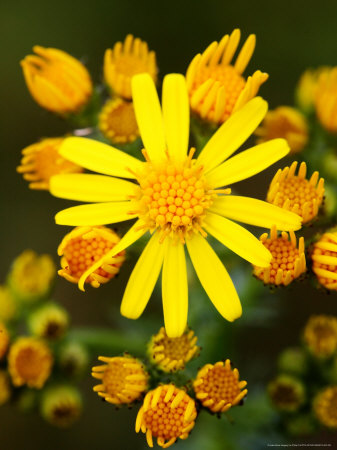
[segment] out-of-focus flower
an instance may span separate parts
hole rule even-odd
[[[194,400],[183,390],[172,384],[160,385],[155,389],[148,392],[144,398],[144,402],[138,413],[136,421],[136,432],[142,431],[146,436],[149,447],[153,447],[153,437],[157,438],[157,444],[163,448],[167,448],[174,444],[178,438],[182,439],[186,439],[194,426],[197,413]]]
[[[231,114],[239,110],[250,100],[257,95],[259,88],[268,78],[268,74],[257,71],[246,79],[242,75],[248,64],[253,54],[255,48],[256,38],[254,34],[250,35],[243,46],[237,58],[235,63],[231,62],[239,44],[241,34],[239,29],[235,29],[230,36],[226,35],[218,42],[211,43],[202,54],[197,54],[191,62],[187,70],[186,77],[190,101],[191,109],[203,119],[218,124],[225,122]]]
[[[58,249],[58,253],[61,257],[61,268],[58,273],[70,282],[77,283],[83,274],[97,261],[107,254],[117,245],[120,240],[119,236],[111,229],[104,227],[100,227],[82,226],[74,229],[64,237]],[[86,278],[86,282],[97,288],[100,284],[105,283],[117,275],[125,259],[125,250],[117,253],[108,263],[104,263]]]
[[[90,76],[87,70],[81,62],[67,53],[58,49],[52,48],[46,48],[39,46],[33,46],[34,55],[27,55],[21,62],[23,72],[27,86],[33,98],[41,107],[58,114],[76,113],[87,103],[92,93],[93,88]]]
[[[211,364],[207,364],[200,369],[197,375],[196,379],[193,383],[193,387],[197,398],[204,407],[215,413],[224,412],[236,405],[245,397],[248,391],[244,389],[247,385],[247,381],[239,381],[239,373],[236,368],[232,369],[230,360],[226,359],[225,363],[220,361],[213,365]]]
[[[55,277],[56,269],[52,258],[48,255],[37,255],[33,250],[26,250],[16,258],[8,277],[8,282],[11,290],[17,299],[27,302],[34,302],[44,298],[48,295]]]
[[[47,389],[43,392],[40,406],[41,414],[47,422],[55,426],[62,428],[66,428],[72,425],[80,416],[82,409],[82,400],[80,392],[73,386],[62,385],[58,386],[54,386]]]
[[[333,290],[337,290],[337,230],[332,229],[322,235],[321,237],[314,245],[311,257],[312,261],[312,270],[316,275],[319,283],[328,289]]]
[[[115,98],[108,101],[104,106],[99,116],[99,127],[102,132],[112,143],[121,144],[130,143],[136,140],[139,135],[139,132],[136,119],[133,105],[131,101],[127,101],[120,98]]]
[[[317,216],[324,194],[324,179],[319,177],[318,170],[313,173],[310,180],[306,179],[307,168],[305,162],[302,162],[296,176],[295,174],[298,162],[294,161],[289,168],[279,169],[271,182],[267,196],[267,201],[284,209],[294,212],[302,217],[303,223],[307,223]]]
[[[284,373],[289,373],[294,375],[301,376],[307,372],[308,368],[308,361],[306,353],[302,348],[298,347],[292,347],[284,350],[279,356],[278,361],[278,365],[280,372]]]
[[[142,73],[148,73],[155,82],[157,75],[156,55],[154,51],[149,51],[147,43],[138,38],[134,38],[130,33],[125,39],[124,43],[118,42],[114,45],[113,49],[107,49],[104,56],[104,77],[106,82],[115,94],[128,100],[132,98],[131,87],[131,80],[134,75]]]
[[[291,153],[297,153],[304,149],[308,140],[308,127],[306,119],[299,111],[294,108],[286,106],[281,106],[273,110],[269,110],[262,124],[254,133],[258,136],[257,143],[263,143],[275,138],[282,138],[286,139],[290,147]]]
[[[74,341],[70,341],[62,346],[59,352],[59,363],[62,369],[68,376],[72,376],[76,377],[84,373],[88,367],[89,361],[89,355],[87,349],[83,345],[79,343]]]
[[[197,340],[197,336],[194,336],[194,331],[187,329],[179,338],[169,338],[167,335],[164,327],[162,327],[156,335],[152,336],[148,349],[151,362],[156,365],[164,372],[172,372],[184,369],[186,363],[192,359],[201,350],[196,344]]]
[[[17,167],[17,172],[22,173],[24,179],[28,181],[30,189],[37,189],[48,190],[50,177],[57,174],[66,173],[78,173],[83,172],[83,169],[79,166],[67,160],[60,155],[58,151],[64,139],[63,137],[59,138],[46,138],[37,143],[31,145],[22,150],[23,157],[21,160],[21,165]]]
[[[0,322],[0,360],[4,357],[8,349],[10,338],[8,331],[4,324]]]
[[[13,319],[16,315],[17,311],[17,307],[16,302],[7,286],[0,286],[0,321],[7,322]]]
[[[324,128],[331,133],[337,133],[337,67],[333,67],[331,68],[325,68],[319,75],[315,92],[315,108],[317,117]]]
[[[69,323],[69,318],[68,314],[64,308],[59,305],[55,303],[48,303],[33,312],[29,317],[29,328],[33,335],[43,338],[53,340],[61,338],[67,330]]]
[[[8,374],[5,370],[0,370],[0,406],[6,403],[9,399],[11,395],[10,382]]]
[[[317,315],[311,317],[307,323],[303,333],[304,341],[311,353],[316,356],[323,358],[330,357],[337,351],[337,318],[333,316],[321,315]]]
[[[148,375],[143,365],[139,360],[129,356],[121,357],[99,357],[98,359],[106,364],[98,366],[92,368],[92,376],[100,381],[101,384],[95,386],[94,391],[108,402],[114,404],[130,404],[141,397],[148,387]]]
[[[263,267],[269,265],[271,254],[252,234],[229,219],[264,227],[271,226],[276,223],[278,228],[287,230],[300,228],[300,217],[259,200],[229,195],[230,189],[221,187],[249,177],[261,171],[287,154],[289,149],[285,140],[277,139],[245,151],[224,162],[253,131],[265,115],[267,108],[266,102],[260,98],[253,99],[227,121],[214,135],[201,152],[197,159],[193,159],[194,149],[187,154],[189,130],[189,108],[185,80],[182,75],[172,74],[165,77],[163,88],[163,113],[161,109],[154,83],[148,74],[133,76],[133,99],[138,124],[145,148],[143,162],[105,144],[85,138],[68,138],[61,147],[61,154],[72,161],[81,161],[81,165],[113,177],[93,175],[58,175],[51,179],[51,192],[57,196],[105,203],[78,206],[59,212],[56,216],[56,223],[66,225],[93,225],[119,222],[137,218],[136,222],[113,249],[84,272],[79,282],[81,290],[87,277],[118,253],[128,247],[149,231],[152,236],[140,257],[129,280],[121,305],[121,314],[136,320],[145,309],[161,270],[165,328],[169,337],[179,337],[185,331],[188,311],[188,289],[184,245],[186,245],[197,274],[208,295],[222,316],[231,321],[241,316],[242,310],[234,285],[220,260],[205,238],[208,232],[234,252],[252,263]],[[137,184],[119,178],[124,177],[137,179]]]
[[[298,409],[303,403],[305,399],[305,392],[304,387],[300,380],[294,377],[289,375],[282,374],[268,384],[268,392],[270,399],[272,403],[275,408],[281,411],[288,412],[293,412],[298,410]]]
[[[40,339],[32,337],[20,337],[10,347],[8,358],[8,368],[14,386],[18,386],[27,385],[28,387],[41,389],[50,375],[53,363],[53,356],[48,346]]]
[[[321,67],[316,69],[307,69],[301,76],[296,89],[296,101],[298,105],[302,110],[306,112],[310,112],[314,109],[314,105],[318,80],[321,73],[328,69],[325,67]]]
[[[261,235],[260,240],[271,253],[272,255],[272,259],[268,267],[260,267],[254,266],[254,275],[260,279],[266,284],[273,284],[278,285],[282,284],[286,286],[306,271],[306,264],[305,253],[304,238],[300,237],[297,247],[296,237],[294,231],[286,232],[282,232],[279,237],[275,226],[272,226],[270,233],[270,238],[267,232]]]
[[[316,396],[313,403],[313,410],[316,417],[321,424],[325,426],[330,428],[337,429],[337,386],[332,386],[324,389],[320,392]]]

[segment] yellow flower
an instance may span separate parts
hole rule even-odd
[[[106,82],[115,94],[128,100],[132,98],[131,87],[131,80],[134,75],[142,73],[148,73],[155,82],[157,75],[156,55],[154,51],[149,51],[147,43],[138,38],[134,38],[130,33],[125,39],[124,43],[118,42],[114,45],[113,49],[107,49],[104,58],[104,77]]]
[[[319,174],[316,170],[308,181],[306,178],[307,168],[305,162],[302,162],[296,176],[295,174],[298,162],[294,161],[289,168],[279,169],[271,182],[267,196],[267,201],[284,209],[294,212],[302,217],[303,223],[307,223],[317,216],[318,212],[323,200],[324,192],[324,178],[319,178]]]
[[[312,270],[316,275],[319,283],[328,289],[333,290],[337,290],[337,231],[333,229],[323,234],[323,235],[314,245],[311,257],[312,261]]]
[[[29,182],[29,187],[32,189],[43,189],[48,190],[50,177],[57,174],[66,173],[78,173],[83,172],[83,169],[77,165],[63,158],[58,151],[64,138],[47,138],[31,145],[22,150],[23,157],[21,160],[21,165],[17,167],[17,172],[22,173],[25,180]]]
[[[204,407],[215,413],[221,412],[225,412],[233,406],[237,405],[247,394],[247,389],[243,389],[247,386],[247,381],[239,381],[239,373],[237,369],[232,369],[230,360],[228,359],[224,362],[220,361],[213,365],[211,364],[207,364],[200,369],[197,375],[196,379],[193,383],[193,388],[197,398]]]
[[[157,444],[163,448],[167,448],[174,444],[178,438],[182,439],[186,439],[194,426],[197,413],[194,400],[183,390],[178,388],[174,384],[160,385],[155,389],[148,392],[145,397],[144,402],[137,415],[135,428],[137,433],[141,430],[146,436],[149,447],[153,447],[153,437],[157,438]]]
[[[283,138],[287,140],[291,151],[291,153],[296,153],[301,151],[306,146],[308,139],[308,126],[305,118],[299,111],[294,108],[286,106],[281,106],[273,110],[269,110],[262,124],[254,133],[260,138],[256,141],[259,143],[266,142],[271,139],[278,138]]]
[[[0,360],[4,357],[7,351],[9,345],[10,339],[10,337],[7,329],[4,324],[0,322]]]
[[[239,44],[241,34],[239,29],[235,29],[230,36],[226,35],[218,42],[211,43],[202,54],[197,54],[190,64],[187,70],[186,77],[191,107],[192,111],[196,113],[203,119],[218,124],[225,122],[231,114],[239,110],[250,100],[256,96],[261,85],[268,79],[268,75],[258,70],[251,76],[246,79],[242,75],[248,64],[251,58],[255,48],[256,38],[253,34],[249,36],[242,48],[237,58],[235,63],[231,62]]]
[[[38,337],[49,339],[53,340],[61,338],[65,333],[68,327],[69,323],[69,317],[65,309],[58,305],[50,302],[50,303],[44,305],[38,309],[33,312],[30,316],[28,321],[30,330],[32,334]]]
[[[314,412],[316,417],[321,424],[325,426],[330,428],[337,429],[337,386],[332,386],[324,389],[318,393],[314,400],[313,407]]]
[[[337,351],[337,318],[333,316],[321,315],[315,315],[309,319],[304,330],[304,341],[311,353],[315,356],[325,358],[330,357]]]
[[[61,428],[66,428],[71,426],[80,416],[82,409],[82,401],[80,392],[75,387],[64,385],[50,387],[44,391],[42,396],[40,408],[41,408],[41,415],[51,424]]]
[[[23,72],[27,86],[34,100],[42,107],[55,113],[62,114],[78,112],[88,101],[92,93],[92,84],[89,73],[80,61],[63,51],[53,48],[46,48],[39,46],[34,46],[33,51],[37,54],[26,56],[21,62]]]
[[[186,363],[198,354],[200,348],[196,345],[197,339],[192,330],[187,329],[180,337],[174,338],[168,337],[163,326],[156,335],[152,336],[148,349],[151,362],[159,367],[163,372],[172,372],[184,369]]]
[[[290,230],[290,234],[283,232],[280,237],[277,234],[276,228],[272,226],[269,238],[268,233],[261,235],[260,240],[271,253],[272,255],[272,259],[268,267],[263,268],[254,266],[254,274],[266,284],[273,284],[278,285],[282,284],[286,286],[292,282],[296,278],[306,271],[306,262],[305,255],[304,238],[300,237],[299,242],[297,247],[296,237],[294,232]]]
[[[112,230],[106,227],[78,227],[74,229],[64,237],[58,249],[58,253],[61,257],[61,264],[62,268],[57,272],[70,282],[77,283],[85,272],[91,267],[94,262],[99,260],[116,246],[120,240],[119,236]],[[101,265],[84,280],[89,283],[94,287],[99,287],[101,283],[106,283],[117,275],[125,259],[125,251],[123,250],[117,254],[107,263]]]
[[[11,320],[15,317],[17,310],[17,306],[15,300],[11,294],[10,289],[6,286],[0,286],[0,321],[7,322]]]
[[[270,399],[272,403],[275,408],[281,411],[288,412],[293,412],[298,410],[303,403],[305,399],[305,394],[304,387],[301,381],[295,377],[288,375],[282,374],[268,384],[268,392]]]
[[[129,404],[139,399],[148,387],[148,375],[143,365],[139,360],[129,356],[121,357],[99,357],[98,359],[106,364],[98,366],[92,368],[92,376],[97,379],[102,383],[95,386],[94,391],[108,402],[116,405],[123,404]]]
[[[40,339],[32,337],[20,337],[10,347],[8,358],[8,368],[14,386],[19,386],[26,385],[31,388],[41,389],[49,377],[51,372],[53,361],[53,356],[48,346]]]
[[[331,133],[336,133],[337,131],[337,67],[330,68],[326,68],[321,72],[319,76],[315,93],[315,108],[317,117],[324,128]]]
[[[316,69],[307,69],[301,76],[296,89],[296,99],[297,103],[302,110],[309,112],[314,109],[314,105],[318,80],[321,73],[322,73],[328,68],[324,67],[320,67]]]
[[[6,371],[4,370],[0,370],[0,406],[1,406],[6,403],[9,399],[11,394],[10,384],[9,377]]]
[[[155,86],[149,75],[141,74],[133,77],[133,99],[138,124],[144,147],[145,163],[108,145],[93,140],[73,137],[66,139],[60,151],[62,155],[94,171],[113,176],[75,174],[54,176],[51,181],[51,192],[56,196],[99,203],[72,207],[56,214],[56,222],[61,225],[79,225],[86,226],[119,222],[137,218],[136,222],[113,249],[84,273],[78,284],[83,290],[84,280],[104,262],[109,262],[113,256],[128,247],[150,230],[151,236],[132,273],[122,300],[121,313],[128,318],[137,319],[145,309],[162,268],[162,286],[165,327],[168,337],[179,337],[185,330],[187,321],[188,297],[185,251],[185,243],[201,283],[220,314],[231,322],[241,316],[242,310],[235,288],[226,270],[205,237],[209,233],[234,252],[252,263],[262,267],[269,265],[271,254],[255,236],[229,219],[269,228],[276,223],[278,229],[298,229],[301,225],[299,216],[259,200],[229,195],[230,189],[220,188],[249,177],[263,170],[287,154],[289,150],[285,140],[279,139],[254,147],[228,159],[255,129],[266,113],[267,103],[260,98],[255,98],[236,113],[215,133],[195,160],[193,148],[187,156],[189,129],[189,104],[184,77],[176,74],[165,76],[163,88],[163,114],[161,110]],[[136,184],[121,178],[136,179]]]

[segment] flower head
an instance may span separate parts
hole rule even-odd
[[[133,105],[131,101],[127,101],[120,98],[115,98],[108,101],[104,106],[99,116],[99,127],[102,132],[112,143],[121,144],[130,143],[136,140],[139,135],[139,132],[137,124]]]
[[[305,162],[302,162],[297,175],[295,174],[298,162],[294,161],[291,166],[283,169],[279,169],[271,182],[267,196],[267,201],[282,208],[293,212],[301,216],[304,224],[309,222],[316,217],[323,200],[324,192],[324,178],[319,178],[319,174],[316,170],[311,176],[310,180],[306,179],[307,168]]]
[[[78,227],[73,230],[64,237],[58,249],[58,253],[61,257],[61,263],[62,269],[57,272],[70,282],[77,283],[81,277],[93,263],[99,260],[114,248],[120,240],[119,236],[111,229],[104,227]],[[107,262],[103,264],[86,278],[86,282],[91,284],[94,287],[99,287],[101,283],[106,283],[117,275],[125,259],[125,251],[123,250],[114,256]]]
[[[95,204],[77,206],[58,213],[56,219],[57,224],[86,226],[124,221],[137,218],[136,222],[113,249],[83,273],[78,285],[83,289],[84,280],[106,261],[129,246],[149,231],[151,236],[130,277],[121,305],[121,315],[134,319],[139,318],[146,306],[161,271],[165,327],[168,337],[180,337],[186,329],[188,302],[187,278],[184,245],[186,245],[196,272],[205,290],[217,309],[227,319],[232,321],[241,316],[241,305],[230,277],[214,251],[205,238],[208,233],[242,257],[259,266],[267,266],[271,258],[269,251],[249,232],[229,219],[264,227],[271,226],[276,223],[278,228],[289,230],[301,228],[299,216],[259,200],[229,195],[230,189],[223,187],[249,177],[267,167],[288,153],[286,141],[279,139],[265,143],[243,152],[224,162],[248,137],[261,121],[267,110],[266,102],[259,98],[253,99],[223,124],[195,159],[193,148],[187,156],[189,129],[189,108],[185,80],[182,75],[172,74],[165,77],[163,88],[163,113],[161,109],[155,86],[149,75],[141,74],[133,78],[133,100],[139,129],[145,149],[143,162],[107,145],[85,138],[68,138],[62,146],[61,154],[73,161],[80,161],[84,167],[113,177],[81,174],[56,176],[51,180],[51,192],[59,197],[99,202]],[[120,178],[136,179],[136,184]]]
[[[307,112],[311,112],[314,108],[314,104],[316,95],[317,83],[321,73],[326,71],[327,67],[320,67],[316,69],[309,69],[305,70],[301,76],[298,83],[296,90],[296,100],[298,105],[303,111]]]
[[[69,322],[69,317],[65,309],[59,305],[50,302],[50,303],[44,305],[32,313],[29,318],[29,324],[30,330],[35,336],[47,339],[53,340],[61,338],[67,330]]]
[[[4,404],[9,400],[11,393],[10,382],[8,374],[5,370],[0,370],[0,406]]]
[[[337,106],[337,67],[333,67],[331,68],[324,68],[319,75],[315,92],[315,108],[317,117],[324,128],[331,133],[337,133],[337,120],[336,116]]]
[[[282,138],[286,139],[290,147],[291,153],[297,153],[304,149],[308,140],[308,126],[305,118],[299,111],[294,108],[286,106],[281,106],[273,110],[269,110],[262,124],[255,132],[258,137],[257,143],[261,143],[276,138]]]
[[[80,392],[75,387],[64,385],[50,387],[45,390],[42,397],[40,407],[42,416],[51,424],[61,428],[66,428],[72,425],[80,416],[82,409],[82,400]]]
[[[116,405],[123,404],[128,404],[138,400],[147,389],[148,385],[148,375],[142,363],[138,360],[129,356],[121,357],[99,357],[99,360],[107,364],[97,366],[92,368],[92,376],[100,381],[101,384],[95,386],[94,391],[108,402]]]
[[[184,369],[186,363],[196,356],[200,349],[196,344],[197,338],[192,330],[187,329],[180,337],[174,338],[168,337],[163,326],[156,335],[152,336],[148,349],[151,362],[159,367],[163,372],[172,372]]]
[[[243,46],[237,58],[235,63],[231,62],[239,44],[241,34],[239,29],[235,29],[230,36],[226,35],[222,38],[220,42],[214,42],[208,46],[202,54],[197,54],[190,64],[187,70],[186,77],[191,107],[192,111],[196,113],[203,119],[218,124],[225,122],[231,114],[239,110],[250,100],[256,96],[261,85],[268,79],[268,75],[258,70],[251,76],[245,79],[243,73],[247,66],[254,52],[256,39],[255,35],[250,35]]]
[[[17,310],[17,306],[15,300],[12,295],[9,288],[6,286],[0,286],[0,321],[7,322],[11,320],[15,317]]]
[[[313,407],[314,413],[319,422],[323,425],[330,428],[337,429],[337,386],[332,386],[324,389],[318,393],[314,400]]]
[[[200,369],[197,375],[196,379],[193,383],[193,388],[197,398],[204,407],[215,413],[224,412],[236,405],[245,397],[248,391],[244,389],[247,385],[247,381],[239,381],[239,373],[237,369],[232,369],[230,360],[228,359],[224,362],[220,361],[214,364],[207,364]]]
[[[309,319],[304,330],[304,341],[311,353],[316,356],[323,358],[330,357],[337,351],[337,318],[333,316],[321,315],[315,315]]]
[[[41,389],[49,377],[51,372],[53,361],[53,356],[48,346],[40,339],[32,337],[20,337],[10,347],[8,358],[8,367],[14,386],[18,386],[27,385],[28,387]]]
[[[174,444],[178,438],[182,439],[186,439],[194,426],[197,413],[194,400],[183,390],[172,384],[168,384],[159,386],[155,389],[148,392],[145,397],[144,402],[138,413],[136,421],[136,432],[142,431],[146,436],[149,447],[153,447],[153,437],[157,438],[157,444],[163,448],[167,448]]]
[[[272,403],[275,408],[281,411],[289,412],[293,412],[297,410],[303,403],[305,399],[305,393],[303,384],[296,378],[290,375],[286,375],[282,374],[268,384],[268,392],[270,399]]]
[[[333,290],[337,290],[337,230],[332,229],[322,235],[320,239],[316,242],[315,242],[311,256],[312,262],[312,270],[316,275],[319,283],[328,289]]]
[[[118,42],[114,45],[113,49],[107,49],[104,58],[104,77],[106,82],[115,94],[128,100],[132,98],[131,87],[131,80],[134,75],[142,73],[148,73],[155,82],[157,75],[156,57],[154,51],[149,51],[147,43],[138,38],[135,38],[130,34],[126,36],[124,43]]]
[[[282,232],[280,237],[278,235],[275,226],[272,226],[269,237],[267,233],[261,235],[260,239],[263,244],[272,254],[272,258],[268,267],[254,267],[254,275],[260,279],[266,284],[284,285],[286,286],[306,271],[306,262],[305,255],[304,238],[301,236],[297,245],[295,233],[291,230],[289,234],[286,232]]]
[[[27,86],[33,98],[40,106],[57,114],[64,114],[78,112],[88,101],[92,93],[92,83],[88,72],[81,62],[67,53],[58,49],[52,48],[46,48],[39,46],[33,46],[34,55],[27,55],[21,62],[23,72]]]
[[[22,173],[25,180],[29,182],[29,187],[32,189],[43,189],[48,190],[50,177],[57,174],[66,173],[79,173],[83,171],[81,167],[67,160],[60,155],[58,151],[64,138],[47,138],[31,145],[22,150],[23,157],[21,161],[21,165],[17,167],[17,172]]]
[[[8,349],[9,344],[10,340],[9,332],[8,331],[4,324],[0,322],[0,360],[4,357]]]

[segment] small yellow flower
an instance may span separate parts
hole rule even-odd
[[[47,138],[31,145],[22,150],[23,157],[21,160],[21,165],[17,167],[17,172],[22,173],[25,180],[29,182],[29,187],[32,189],[41,189],[48,190],[50,177],[57,174],[66,173],[78,173],[83,172],[83,169],[79,166],[67,160],[60,155],[58,151],[64,139],[65,138]]]
[[[9,399],[11,395],[10,382],[8,374],[5,370],[0,370],[0,406],[6,403]]]
[[[87,70],[82,63],[65,52],[54,48],[46,48],[39,46],[34,46],[33,51],[37,54],[26,56],[21,62],[23,72],[27,86],[33,98],[41,107],[58,114],[76,113],[87,103],[92,93],[93,88],[90,76]]]
[[[281,236],[278,235],[275,227],[272,227],[270,233],[270,238],[266,232],[259,238],[263,244],[272,253],[272,259],[269,266],[264,268],[254,266],[254,275],[260,279],[266,284],[284,285],[286,286],[306,271],[306,265],[304,239],[301,236],[297,245],[295,233],[291,230],[289,234],[286,232],[282,232]]]
[[[337,351],[337,318],[333,316],[321,315],[315,315],[309,319],[304,330],[304,341],[311,353],[318,357],[325,358],[330,357]]]
[[[0,322],[0,360],[4,357],[7,351],[9,346],[10,338],[8,331],[4,324]]]
[[[215,413],[221,412],[225,412],[233,406],[237,405],[247,394],[247,389],[243,389],[247,386],[247,381],[239,381],[239,373],[236,368],[232,369],[230,360],[228,359],[224,362],[220,361],[214,364],[207,364],[200,369],[197,375],[196,379],[193,383],[193,387],[197,398],[204,407]]]
[[[156,335],[152,336],[148,349],[151,362],[159,367],[163,372],[172,372],[184,369],[186,363],[196,356],[200,349],[196,344],[197,338],[192,330],[187,329],[180,337],[174,338],[168,337],[163,326]]]
[[[32,313],[29,318],[29,328],[33,335],[43,338],[53,340],[61,338],[67,330],[69,323],[69,317],[65,309],[58,305],[54,303],[49,303],[44,305],[37,310]]]
[[[61,268],[57,273],[72,283],[77,283],[85,271],[95,262],[112,250],[120,240],[119,236],[111,229],[104,227],[77,227],[64,237],[58,249],[58,253],[61,257]],[[125,259],[125,251],[123,250],[103,264],[87,277],[86,282],[97,288],[102,283],[106,283],[117,275]]]
[[[330,428],[337,429],[337,386],[332,386],[324,389],[318,393],[314,400],[313,407],[314,413],[319,422],[323,425]]]
[[[296,100],[298,105],[302,110],[306,112],[310,112],[314,109],[314,105],[316,94],[317,84],[320,74],[326,70],[326,67],[320,67],[316,69],[307,69],[301,76],[296,89]]]
[[[331,68],[326,68],[321,72],[319,76],[315,93],[315,108],[317,117],[324,128],[331,133],[337,133],[337,117],[336,113],[337,111],[337,67],[333,67]]]
[[[337,290],[337,230],[332,229],[322,235],[321,237],[314,245],[311,257],[312,261],[312,270],[316,275],[319,283],[328,289],[333,290]]]
[[[270,399],[272,403],[275,408],[281,411],[288,412],[293,412],[299,409],[299,408],[303,403],[305,399],[305,393],[303,384],[296,378],[292,376],[282,374],[268,384],[268,392]]]
[[[291,166],[283,169],[279,169],[271,182],[267,196],[267,201],[284,209],[294,212],[302,217],[303,223],[307,223],[317,216],[318,212],[323,200],[324,192],[324,178],[319,178],[319,174],[316,170],[308,181],[306,178],[307,168],[305,162],[302,162],[296,176],[295,174],[298,162],[294,161]]]
[[[17,306],[16,302],[7,286],[0,286],[0,321],[7,322],[13,319],[15,316],[17,312]]]
[[[299,111],[294,108],[286,106],[281,106],[273,110],[269,110],[261,126],[254,133],[258,136],[257,143],[262,143],[275,138],[282,138],[286,139],[290,147],[291,153],[297,153],[304,149],[308,140],[308,127],[306,119]]]
[[[62,428],[70,427],[80,416],[82,409],[82,400],[80,392],[75,387],[64,385],[50,387],[45,390],[42,397],[40,406],[42,415],[46,421],[55,426]]]
[[[98,366],[92,368],[92,376],[97,379],[102,383],[95,386],[94,391],[108,402],[116,405],[123,404],[129,404],[139,399],[148,387],[148,374],[140,361],[130,356],[124,356],[120,357],[99,357],[98,359],[106,364]]]
[[[108,101],[104,106],[99,116],[99,127],[104,136],[109,139],[112,143],[121,144],[130,143],[136,140],[139,135],[139,132],[136,119],[133,105],[131,101],[127,101],[120,98],[115,98]]]
[[[153,437],[157,438],[157,444],[163,448],[167,448],[174,444],[178,438],[182,439],[186,439],[194,426],[197,413],[194,400],[183,390],[172,384],[168,384],[159,386],[155,389],[148,392],[145,397],[143,404],[137,415],[135,428],[137,433],[141,430],[146,436],[149,447],[153,447]]]
[[[225,122],[231,114],[239,110],[250,100],[256,96],[261,85],[268,79],[268,75],[258,70],[251,76],[246,79],[242,75],[248,64],[253,54],[255,48],[256,38],[253,34],[249,36],[242,48],[237,58],[235,63],[231,62],[239,44],[241,34],[239,29],[235,29],[230,36],[226,35],[218,42],[211,43],[202,54],[197,54],[190,64],[187,70],[186,77],[191,107],[192,111],[199,115],[203,119],[218,124]]]
[[[53,356],[48,346],[40,339],[32,337],[20,337],[10,347],[8,358],[8,368],[14,386],[19,386],[26,385],[31,388],[41,389],[50,375],[53,363]]]
[[[106,82],[115,94],[128,100],[132,98],[131,89],[131,80],[134,75],[142,73],[148,73],[155,82],[157,75],[156,55],[154,51],[149,51],[147,43],[138,38],[134,38],[130,33],[125,39],[124,43],[118,42],[114,45],[113,49],[107,49],[104,58],[104,77]]]

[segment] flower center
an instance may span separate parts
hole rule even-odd
[[[44,371],[45,361],[45,355],[41,353],[35,349],[31,348],[24,348],[18,355],[16,363],[17,370],[21,377],[25,380],[33,380],[37,379],[42,371]]]
[[[113,99],[104,106],[99,118],[99,126],[104,135],[112,141],[118,143],[125,143],[134,141],[139,134],[134,109],[132,102],[121,100],[123,99]]]

